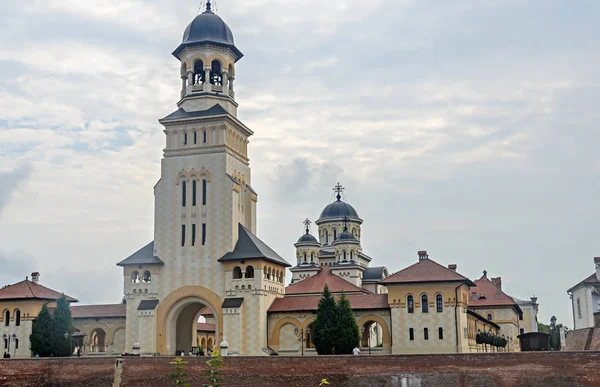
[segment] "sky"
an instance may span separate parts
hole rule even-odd
[[[572,327],[571,305],[566,290],[594,272],[593,256],[600,256],[600,159],[598,155],[600,111],[600,3],[593,0],[566,1],[548,0],[517,1],[345,0],[330,2],[311,0],[216,0],[216,10],[232,29],[237,47],[246,55],[237,63],[235,87],[240,119],[255,132],[249,147],[253,187],[258,193],[258,236],[290,262],[295,262],[294,243],[302,233],[304,218],[315,220],[332,198],[332,188],[338,181],[346,187],[345,197],[363,219],[362,246],[375,266],[384,265],[393,273],[418,261],[417,250],[428,250],[430,258],[444,265],[456,263],[461,274],[477,280],[486,269],[489,277],[502,277],[504,292],[521,299],[538,296],[541,321],[548,323],[551,316]],[[153,239],[153,187],[159,178],[164,136],[157,120],[175,110],[181,85],[178,60],[171,55],[200,6],[200,0],[2,0],[0,12],[0,284],[16,283],[35,270],[41,272],[41,283],[79,299],[82,304],[120,302],[123,291],[123,276],[116,264]]]

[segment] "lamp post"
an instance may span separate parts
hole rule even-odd
[[[310,333],[310,328],[306,327],[305,332],[301,331],[296,327],[294,330],[294,332],[297,337],[300,336],[301,340],[301,353],[303,357],[304,355],[304,335],[306,334],[308,340],[308,336]]]
[[[15,342],[17,339],[18,338],[16,334],[11,334],[13,335],[7,334],[3,334],[2,337],[2,339],[6,341],[7,345],[7,352],[10,353],[10,344],[11,342]],[[15,347],[13,355],[16,357],[16,350],[17,348]]]

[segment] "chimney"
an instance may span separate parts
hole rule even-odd
[[[595,257],[594,260],[596,271],[596,276],[599,282],[600,280],[600,257]]]
[[[448,267],[448,269],[452,270],[452,271],[456,272],[457,268],[457,265],[455,264],[449,264]]]
[[[496,297],[498,298],[502,298],[502,282],[501,277],[496,277],[498,278],[492,278],[491,282],[495,285],[496,289]]]
[[[39,280],[40,274],[39,272],[33,272],[31,275],[32,281],[33,283],[38,284],[39,284]]]
[[[428,259],[428,256],[427,251],[418,251],[419,261],[422,261]]]

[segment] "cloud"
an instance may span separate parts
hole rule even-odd
[[[31,167],[28,165],[22,165],[9,172],[0,172],[0,216],[3,210],[7,205],[12,195],[19,185],[27,179],[31,172]]]
[[[9,252],[0,250],[0,266],[3,270],[0,270],[0,287],[18,282],[25,279],[25,277],[30,275],[31,272],[35,271],[35,260],[33,257],[22,251],[13,251]]]

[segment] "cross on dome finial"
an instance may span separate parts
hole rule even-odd
[[[348,216],[344,216],[343,220],[344,226],[344,231],[347,231],[348,229],[348,224],[349,220]]]
[[[204,12],[211,13],[212,13],[211,6],[211,4],[210,0],[207,0],[206,7],[206,11]]]
[[[338,182],[336,186],[333,189],[333,191],[337,192],[337,196],[336,197],[339,202],[341,199],[341,193],[346,189]]]
[[[309,234],[310,228],[310,224],[312,223],[308,218],[303,222],[306,228],[306,234]]]

